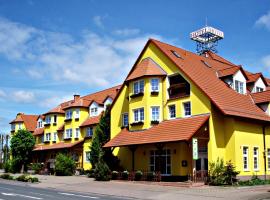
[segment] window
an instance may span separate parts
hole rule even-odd
[[[267,149],[267,153],[268,165],[268,170],[270,170],[270,148]]]
[[[88,152],[85,152],[85,157],[86,159],[85,158],[86,162],[90,163],[90,151],[86,151]]]
[[[190,116],[191,116],[191,103],[189,102],[185,102],[184,104],[183,102],[184,111],[184,115],[185,117]]]
[[[51,135],[51,133],[46,133],[45,137],[45,141],[50,141]]]
[[[258,158],[259,154],[259,152],[258,154],[259,150],[258,147],[254,147],[253,150],[253,156],[254,166],[254,170],[257,170],[255,171],[259,170],[259,156]]]
[[[80,109],[76,109],[75,112],[75,119],[79,119],[80,115]]]
[[[80,129],[78,128],[76,128],[75,137],[75,138],[79,138],[80,133]]]
[[[66,113],[66,119],[72,119],[72,110],[67,110]]]
[[[144,93],[144,80],[142,80],[134,82],[133,87],[133,93],[136,94],[140,93]]]
[[[22,128],[22,123],[19,123],[18,125],[18,129],[21,130]]]
[[[43,126],[43,122],[42,121],[38,121],[38,128],[42,128]]]
[[[263,92],[263,88],[259,87],[256,87],[256,92]]]
[[[159,107],[155,106],[156,107],[151,107],[152,119],[152,121],[159,121],[159,115],[160,115],[159,111]]]
[[[244,171],[248,171],[249,170],[249,166],[247,165],[249,165],[248,160],[248,147],[244,146],[243,149],[243,167]]]
[[[151,79],[151,92],[158,92],[159,90],[159,79],[155,78],[156,79]]]
[[[96,107],[92,108],[91,107],[90,113],[91,111],[91,116],[97,116],[98,114],[98,108]]]
[[[171,50],[171,51],[175,57],[183,59],[180,55],[180,54],[175,51]]]
[[[122,126],[124,127],[128,127],[129,125],[128,117],[128,113],[124,113],[122,116]]]
[[[11,124],[11,131],[14,131],[15,129],[15,124]]]
[[[170,149],[165,149],[161,150],[151,150],[150,153],[150,167],[149,165],[150,171],[154,172],[156,171],[160,171],[162,175],[170,175],[171,173],[171,153]]]
[[[72,138],[72,129],[66,129],[66,133],[65,138],[68,139]]]
[[[53,123],[57,123],[57,115],[54,115],[53,118]]]
[[[50,124],[51,122],[51,117],[50,116],[46,116],[45,120],[46,124]]]
[[[238,93],[243,94],[244,94],[244,90],[243,85],[244,83],[240,81],[236,80],[235,81],[235,89]]]
[[[175,105],[170,105],[169,108],[169,118],[171,118],[171,119],[176,117],[176,110]]]
[[[179,74],[175,74],[168,77],[169,84],[168,93],[170,99],[180,98],[190,96],[190,84]]]
[[[53,141],[56,142],[57,140],[57,132],[54,132],[53,137]]]
[[[92,137],[93,135],[93,128],[92,127],[88,127],[87,130],[87,137]]]
[[[144,121],[144,108],[138,108],[140,109],[135,109],[134,112],[134,120],[135,122],[139,122]]]

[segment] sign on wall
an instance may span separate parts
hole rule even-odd
[[[193,160],[197,160],[198,158],[198,139],[196,138],[192,138],[192,148],[193,156]]]

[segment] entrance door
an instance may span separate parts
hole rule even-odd
[[[199,149],[198,158],[195,162],[194,160],[194,173],[196,181],[206,181],[207,176],[208,172],[208,163],[207,148],[206,151],[203,147],[203,149]]]

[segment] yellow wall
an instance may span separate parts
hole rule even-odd
[[[51,123],[49,125],[45,125],[44,127],[44,141],[46,137],[46,133],[51,133],[51,136],[50,143],[45,143],[48,145],[53,144],[53,136],[56,131],[57,133],[57,129],[63,125],[64,121],[64,115],[62,114],[47,114],[49,115],[45,115],[45,117],[51,117]],[[55,125],[53,121],[53,116],[56,115],[57,117],[57,121]],[[57,134],[58,135],[57,138],[56,142],[57,144],[60,140],[62,138],[58,136],[60,136],[58,132]],[[43,123],[45,124],[45,122]]]

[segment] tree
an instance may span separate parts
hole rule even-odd
[[[73,175],[74,172],[76,167],[76,163],[75,162],[71,157],[61,153],[59,153],[58,155],[57,153],[55,164],[55,171],[56,175],[61,176],[69,176]]]
[[[11,146],[10,144],[12,159],[16,160],[16,161],[21,168],[21,169],[25,171],[26,167],[30,160],[32,152],[33,149],[35,144],[35,140],[33,136],[29,131],[25,130],[18,130],[14,135],[11,140]]]

